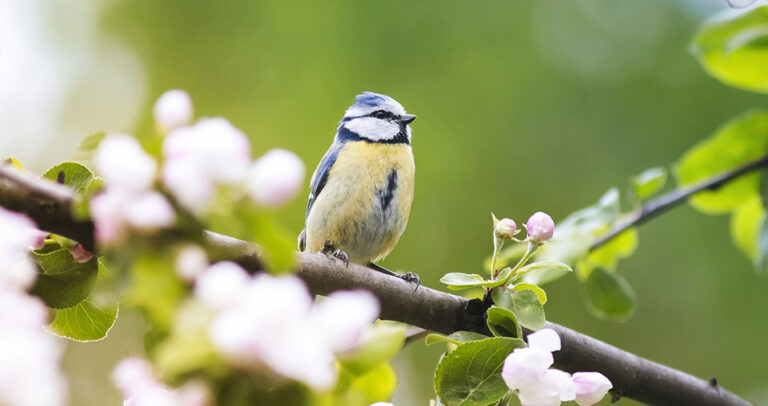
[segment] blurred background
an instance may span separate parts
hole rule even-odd
[[[687,48],[699,24],[727,7],[726,0],[546,0],[484,1],[290,2],[284,1],[0,0],[0,156],[12,154],[39,174],[57,162],[74,159],[79,140],[96,131],[147,133],[151,128],[150,109],[155,98],[170,88],[185,88],[193,97],[197,116],[225,116],[251,137],[255,156],[277,146],[295,151],[305,160],[310,173],[330,143],[338,120],[355,95],[365,90],[389,94],[419,117],[412,126],[417,172],[416,195],[408,230],[384,266],[420,273],[423,285],[440,288],[439,277],[446,272],[477,272],[492,249],[490,211],[523,222],[533,211],[544,210],[557,219],[593,202],[613,184],[626,190],[628,178],[648,167],[674,163],[687,149],[734,115],[754,107],[765,107],[767,98],[725,86],[705,74]],[[768,277],[758,275],[730,242],[727,217],[704,216],[684,206],[641,227],[639,252],[618,266],[636,291],[639,301],[635,317],[624,323],[603,322],[587,314],[575,278],[568,276],[546,287],[550,298],[545,308],[549,319],[638,354],[702,377],[716,377],[721,385],[761,404],[768,404],[768,356],[764,347],[768,339]],[[119,398],[107,381],[112,365],[125,355],[141,353],[144,325],[136,314],[124,312],[107,340],[93,344],[69,344],[66,362],[75,405],[118,404]],[[432,395],[432,372],[441,351],[416,342],[394,359],[401,380],[394,401],[395,405],[424,405]],[[297,232],[303,227],[304,196],[279,211],[284,223]]]

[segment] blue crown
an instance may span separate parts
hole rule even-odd
[[[379,105],[385,102],[390,97],[372,92],[363,92],[365,93],[356,96],[356,101],[355,105],[374,107]]]

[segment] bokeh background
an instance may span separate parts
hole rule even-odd
[[[0,155],[14,154],[31,170],[41,172],[58,161],[74,159],[80,138],[97,131],[144,133],[151,129],[150,110],[155,98],[169,88],[185,88],[192,96],[198,116],[225,116],[251,137],[255,156],[276,146],[296,151],[311,171],[330,143],[338,120],[355,95],[365,89],[391,95],[419,117],[413,125],[417,176],[416,196],[408,229],[385,266],[419,273],[425,286],[438,287],[443,272],[477,272],[491,248],[489,211],[521,221],[542,209],[557,219],[593,202],[613,184],[626,191],[627,179],[647,167],[673,164],[683,152],[738,112],[766,105],[766,97],[727,87],[705,74],[687,48],[700,22],[727,8],[726,0],[496,0],[479,2],[426,0],[295,2],[288,1],[0,0]],[[635,316],[624,324],[600,321],[588,314],[573,276],[546,286],[550,299],[546,307],[547,318],[633,352],[705,378],[715,376],[722,385],[760,404],[768,404],[768,316],[768,277],[759,275],[730,242],[727,217],[706,217],[685,206],[641,227],[639,252],[618,267],[635,289],[639,300]],[[107,382],[112,365],[125,355],[141,353],[144,326],[137,315],[124,311],[107,340],[93,344],[69,344],[66,360],[75,405],[119,404],[118,396]],[[395,398],[396,405],[424,405],[433,394],[431,376],[441,350],[414,343],[394,359],[401,380]],[[278,212],[284,223],[297,232],[303,227],[303,197]]]

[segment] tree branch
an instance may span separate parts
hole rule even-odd
[[[383,274],[353,263],[347,264],[318,253],[298,253],[298,273],[314,294],[327,294],[338,289],[366,289],[376,295],[381,304],[381,318],[398,321],[445,334],[461,330],[469,330],[487,333],[483,317],[485,308],[481,302],[438,291],[422,286],[415,290],[413,284]],[[714,384],[642,358],[595,339],[548,321],[546,325],[559,333],[563,348],[554,354],[556,367],[569,372],[598,371],[607,376],[615,386],[612,391],[614,398],[626,397],[652,405],[750,405],[750,403]],[[26,213],[42,228],[93,246],[92,223],[73,220],[69,211],[75,194],[67,188],[0,165],[0,206]],[[254,244],[208,231],[206,242],[218,258],[237,261],[252,271],[262,270],[257,248]]]
[[[611,229],[611,230],[599,238],[591,245],[590,251],[596,249],[614,238],[631,227],[640,225],[669,210],[687,201],[690,196],[705,190],[714,191],[731,181],[743,175],[764,167],[768,167],[768,154],[754,161],[749,162],[739,167],[708,179],[692,187],[683,189],[677,189],[651,200],[646,203],[639,209],[633,213],[625,220]]]

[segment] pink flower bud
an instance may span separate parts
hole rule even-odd
[[[506,239],[511,239],[518,231],[517,226],[514,220],[508,218],[504,218],[497,223],[495,227],[495,236],[499,238]]]
[[[589,406],[598,402],[607,394],[608,390],[612,388],[612,383],[603,374],[596,372],[578,372],[573,375],[572,380],[576,388],[576,395],[575,402],[581,406]]]
[[[555,225],[551,217],[545,213],[541,212],[535,212],[529,219],[526,225],[527,232],[530,239],[536,242],[542,242],[552,238],[554,231]]]

